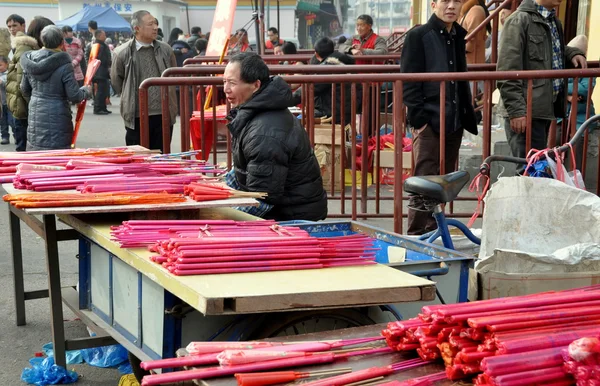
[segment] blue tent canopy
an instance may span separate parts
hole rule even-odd
[[[130,24],[111,7],[101,7],[89,6],[84,8],[77,13],[61,21],[55,22],[58,27],[69,26],[75,31],[87,31],[89,21],[94,20],[98,23],[98,28],[107,32],[130,32],[131,30]]]

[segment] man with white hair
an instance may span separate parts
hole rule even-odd
[[[140,145],[140,119],[138,90],[141,83],[146,79],[160,76],[167,68],[176,67],[176,59],[172,48],[167,44],[157,40],[158,26],[156,18],[147,11],[141,10],[133,14],[131,24],[134,31],[134,38],[118,47],[115,53],[115,59],[112,64],[110,76],[113,88],[117,94],[121,94],[120,107],[126,130],[125,140],[127,145]],[[150,149],[162,149],[162,117],[160,87],[149,88],[148,99],[149,129]],[[177,101],[174,87],[169,87],[169,105],[171,132],[176,119],[177,111]]]

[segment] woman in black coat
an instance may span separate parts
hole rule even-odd
[[[64,149],[70,148],[73,132],[73,123],[70,102],[78,103],[91,95],[88,87],[80,87],[75,77],[69,54],[63,51],[63,35],[61,30],[53,24],[44,28],[41,33],[41,41],[43,45],[43,49],[36,51],[29,51],[21,59],[21,64],[24,73],[21,84],[21,90],[23,95],[30,98],[28,109],[29,117],[27,135],[27,150],[41,150]]]

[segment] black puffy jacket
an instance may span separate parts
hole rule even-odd
[[[272,77],[250,100],[234,109],[230,113],[228,127],[232,136],[232,149],[236,178],[244,191],[268,192],[265,202],[275,207],[265,217],[281,221],[288,220],[323,220],[327,215],[327,197],[324,189],[319,165],[309,141],[307,133],[296,118],[287,109],[292,98],[291,88],[279,77]]]
[[[27,136],[27,150],[36,150],[65,149],[70,148],[73,132],[73,122],[70,102],[79,103],[87,96],[85,89],[79,87],[75,77],[70,55],[65,52],[57,52],[44,49],[36,51],[28,51],[20,60],[24,73],[21,85],[21,90],[24,97],[30,97]]]

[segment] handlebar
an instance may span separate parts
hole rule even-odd
[[[509,156],[493,155],[486,158],[483,163],[480,167],[480,173],[483,175],[489,176],[491,162],[498,161],[515,163],[516,164],[528,164],[528,159],[515,157]],[[584,133],[589,127],[593,123],[600,120],[600,113],[591,117],[585,121],[577,131],[571,140],[566,144],[564,144],[556,149],[556,153],[557,152],[563,153],[570,149],[571,146],[574,146]],[[544,159],[546,155],[542,155],[539,159]]]

